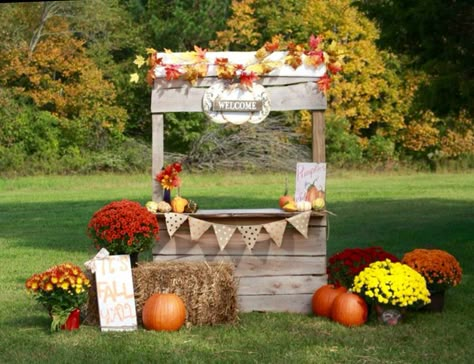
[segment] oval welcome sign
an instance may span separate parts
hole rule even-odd
[[[254,84],[251,89],[237,84],[232,84],[220,80],[207,89],[203,97],[202,103],[203,111],[211,121],[222,124],[229,122],[233,124],[241,124],[248,122],[255,124],[259,123],[267,117],[270,111],[270,99],[264,87],[258,84]]]

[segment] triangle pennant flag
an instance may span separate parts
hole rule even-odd
[[[291,217],[286,219],[292,226],[296,229],[306,238],[308,238],[308,225],[311,213],[311,211],[307,211],[300,214]]]
[[[238,226],[238,228],[241,233],[245,243],[250,250],[253,248],[256,242],[260,232],[262,225],[253,225],[249,226]]]
[[[235,231],[236,227],[236,226],[229,225],[225,225],[213,223],[213,226],[220,249],[222,251],[230,240]]]
[[[270,237],[275,243],[278,247],[281,247],[285,230],[287,224],[287,220],[280,220],[271,223],[265,224],[263,226],[270,236]]]
[[[165,216],[166,224],[168,233],[170,237],[172,237],[182,224],[187,220],[188,216],[188,215],[177,213],[166,213]]]
[[[191,240],[195,241],[199,240],[202,235],[207,231],[212,224],[206,221],[202,220],[189,216],[188,220],[189,222],[190,230],[190,234]]]

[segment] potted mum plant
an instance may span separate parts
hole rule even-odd
[[[444,305],[445,292],[448,288],[456,286],[460,283],[462,276],[462,270],[458,261],[454,256],[445,251],[436,249],[416,249],[405,254],[402,259],[402,262],[408,265],[421,274],[425,279],[429,290],[431,294],[431,303],[424,307],[428,310],[438,312],[442,312]]]
[[[329,283],[334,284],[336,287],[341,286],[348,289],[352,286],[355,276],[357,275],[370,264],[376,261],[382,261],[389,259],[393,262],[399,262],[398,258],[380,247],[376,246],[375,247],[359,248],[348,248],[333,255],[328,260],[327,272]]]
[[[152,247],[158,237],[159,227],[155,215],[145,207],[136,202],[126,200],[110,202],[94,214],[89,222],[87,229],[88,234],[97,250],[104,248],[108,250],[111,255],[127,254],[131,256],[132,266],[136,265],[136,260],[139,253],[147,250]]]
[[[34,298],[47,309],[52,319],[51,326],[51,331],[58,331],[60,328],[69,330],[78,329],[80,321],[80,308],[87,301],[88,289],[90,286],[90,281],[78,266],[70,263],[65,263],[48,268],[45,272],[34,274],[26,280],[25,285],[28,293],[33,295]]]
[[[373,262],[356,276],[351,290],[365,298],[369,304],[373,304],[379,320],[384,323],[391,325],[395,325],[401,320],[404,309],[424,305],[430,302],[429,294],[424,277],[419,273],[409,266],[400,262],[393,262],[388,259],[384,261]]]

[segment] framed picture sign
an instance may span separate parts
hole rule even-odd
[[[305,200],[311,203],[318,198],[323,198],[325,201],[326,181],[326,163],[297,163],[296,170],[296,179],[295,198],[296,202]]]

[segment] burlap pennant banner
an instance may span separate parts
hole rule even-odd
[[[300,214],[291,217],[286,219],[292,226],[296,229],[306,238],[308,238],[308,226],[311,214],[311,211],[307,211]]]
[[[229,225],[225,225],[213,223],[213,226],[219,246],[221,251],[224,249],[232,237],[236,229],[236,226]]]
[[[279,220],[281,221],[277,221],[270,223],[264,224],[263,226],[268,233],[270,237],[275,243],[278,247],[281,247],[285,230],[287,224],[287,220]]]
[[[200,239],[203,234],[207,231],[212,224],[209,222],[202,220],[189,216],[188,221],[189,221],[190,233],[191,240],[196,241]]]
[[[260,232],[262,225],[250,225],[248,226],[238,226],[238,229],[241,233],[244,241],[248,248],[251,250],[254,246],[256,242]]]
[[[166,213],[165,216],[166,224],[168,233],[170,237],[172,237],[182,224],[188,219],[188,215],[184,214],[176,213]]]
[[[212,223],[189,216],[187,214],[171,213],[165,213],[166,224],[169,236],[172,237],[185,221],[189,220],[190,236],[192,241],[198,241],[202,236],[212,225],[221,251],[225,249],[226,246],[232,237],[236,229],[238,228],[247,247],[251,250],[255,246],[261,231],[262,227],[266,230],[270,237],[278,247],[281,247],[287,223],[289,223],[300,233],[306,238],[308,238],[308,227],[311,214],[311,211],[306,211],[288,218],[261,225],[240,225],[240,226]]]

